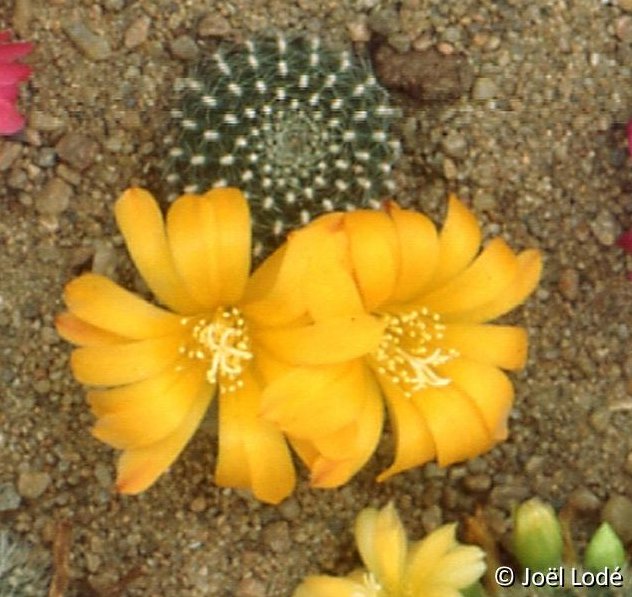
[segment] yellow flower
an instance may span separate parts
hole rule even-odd
[[[301,306],[286,304],[280,294],[269,296],[265,288],[274,286],[274,271],[283,265],[283,258],[264,265],[261,273],[249,279],[251,244],[249,211],[246,200],[237,189],[215,189],[203,195],[183,195],[171,205],[165,220],[149,192],[135,188],[126,191],[115,205],[116,218],[132,258],[149,288],[166,309],[155,306],[100,275],[86,274],[68,283],[63,297],[69,310],[58,317],[57,328],[61,336],[79,346],[71,355],[71,366],[77,381],[95,387],[88,392],[88,400],[97,421],[92,431],[95,437],[122,451],[117,468],[117,488],[121,493],[136,494],[146,489],[174,462],[198,426],[214,394],[219,394],[219,449],[215,477],[218,485],[248,488],[262,501],[277,503],[293,490],[295,475],[286,441],[276,426],[258,417],[263,379],[258,361],[269,371],[282,365],[259,348],[261,340],[274,344],[279,327],[265,315],[273,302],[288,311]],[[302,345],[326,354],[322,341],[329,338],[318,325],[304,326],[300,321],[281,330],[288,355],[284,365],[303,364]],[[348,332],[373,342],[381,327],[362,315],[337,321]],[[356,353],[346,345],[333,358],[353,358],[367,349],[356,345]]]
[[[502,238],[495,238],[480,252],[481,232],[473,214],[455,196],[450,198],[446,221],[440,233],[426,216],[389,203],[383,212],[367,210],[325,215],[289,237],[284,259],[308,264],[290,280],[280,275],[276,282],[279,287],[297,286],[294,291],[304,295],[312,321],[365,312],[383,325],[379,340],[362,358],[339,361],[333,366],[299,367],[271,382],[263,394],[263,417],[281,427],[310,469],[314,486],[335,487],[347,481],[370,457],[381,435],[384,400],[388,408],[396,444],[395,459],[379,480],[436,458],[442,466],[479,455],[507,437],[507,420],[513,399],[513,386],[502,369],[517,370],[524,366],[527,353],[527,332],[520,327],[485,323],[513,309],[533,291],[540,277],[541,257],[537,250],[528,250],[516,255]],[[354,342],[353,336],[332,328],[329,345]],[[268,346],[282,358],[282,346]]]
[[[392,503],[379,511],[370,507],[364,510],[357,517],[355,528],[356,542],[366,569],[356,571],[345,578],[326,576],[309,576],[295,591],[293,597],[460,597],[460,591],[475,583],[485,571],[484,554],[480,547],[460,545],[455,538],[456,524],[444,525],[421,540],[408,545],[404,528]]]

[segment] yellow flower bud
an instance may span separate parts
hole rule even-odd
[[[516,509],[514,517],[513,544],[513,552],[522,566],[539,571],[545,571],[549,568],[560,566],[562,558],[563,542],[560,523],[553,508],[536,497],[523,503]]]

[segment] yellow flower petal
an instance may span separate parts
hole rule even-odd
[[[344,221],[345,228],[349,241],[349,249],[353,266],[353,273],[364,301],[366,310],[371,311],[386,300],[393,292],[399,271],[399,249],[395,226],[386,213],[367,210],[360,210],[346,214]]]
[[[442,377],[450,378],[458,388],[471,398],[481,414],[492,439],[496,441],[506,439],[508,433],[506,423],[513,401],[513,386],[505,374],[496,367],[462,358],[457,358],[436,368]]]
[[[165,232],[163,217],[157,204],[151,194],[141,188],[131,188],[124,192],[115,205],[115,214],[118,225],[125,239],[130,255],[143,278],[158,300],[176,312],[186,314],[192,314],[202,310],[202,306],[194,300],[187,290],[175,267]]]
[[[329,436],[317,439],[314,443],[316,448],[320,453],[336,453],[339,458],[316,457],[311,466],[311,483],[312,487],[329,488],[336,487],[345,483],[364,465],[373,453],[378,442],[381,433],[383,420],[383,407],[379,389],[367,370],[366,383],[366,401],[356,422],[348,427],[340,430]],[[341,447],[335,452],[332,448],[337,445]]]
[[[458,543],[455,537],[456,524],[449,524],[438,528],[422,540],[417,542],[411,547],[406,576],[409,586],[423,588],[423,595],[451,595],[453,591],[465,588],[471,585],[479,579],[485,570],[484,555],[483,551],[475,546],[465,546]]]
[[[363,302],[352,274],[351,265],[348,254],[348,241],[340,230],[320,238],[311,251],[311,256],[308,264],[303,282],[303,290],[308,312],[314,321],[318,321],[332,317],[339,317],[357,314],[365,311]]]
[[[105,346],[114,344],[127,343],[129,339],[107,331],[87,323],[76,316],[69,312],[63,312],[56,317],[55,324],[57,331],[62,338],[74,344],[84,346]]]
[[[310,308],[315,319],[362,310],[357,291],[348,281],[341,269],[345,264],[341,243],[347,242],[341,233],[343,214],[327,214],[306,227],[290,234],[288,241],[262,264],[252,275],[246,290],[242,307],[244,314],[259,326],[271,326],[286,325],[300,317]],[[328,281],[329,274],[336,275],[336,280]],[[341,288],[335,287],[335,292],[331,290],[334,284],[343,284]],[[319,271],[319,267],[327,268],[327,272]]]
[[[218,265],[218,277],[220,285],[219,303],[223,305],[233,305],[242,298],[250,270],[251,256],[251,229],[248,203],[242,193],[237,188],[223,188],[210,190],[205,196],[210,200],[215,216],[215,242],[217,247]]]
[[[88,273],[74,279],[65,286],[64,299],[70,311],[83,321],[123,337],[134,339],[142,339],[162,336],[176,332],[180,328],[179,317],[144,300],[139,296],[124,289],[104,276]]]
[[[120,493],[127,494],[137,494],[143,491],[153,484],[158,477],[172,464],[182,451],[197,428],[206,411],[212,395],[210,386],[204,384],[199,387],[199,392],[195,397],[185,418],[178,427],[168,436],[154,444],[126,451],[120,457],[117,466],[117,488]]]
[[[216,219],[211,199],[207,196],[183,195],[173,203],[167,213],[166,224],[168,242],[175,266],[189,294],[209,312],[218,306],[220,297],[219,289],[218,260],[223,257],[218,254],[217,239],[219,224]]]
[[[306,578],[302,584],[294,591],[293,597],[357,597],[366,595],[363,586],[349,579],[332,577],[323,575],[321,576],[313,576]]]
[[[367,315],[359,315],[354,317],[340,318],[331,318],[322,322],[299,327],[261,330],[257,329],[251,331],[253,343],[259,343],[275,357],[288,363],[303,365],[321,365],[338,363],[362,356],[374,350],[379,344],[385,324],[377,318]]]
[[[483,553],[481,549],[475,546],[459,545],[443,556],[443,558],[436,564],[434,572],[438,580],[438,582],[456,589],[464,589],[475,583],[481,576],[484,572],[486,568],[483,558]]]
[[[356,520],[355,527],[356,542],[363,561],[387,594],[399,594],[402,588],[407,554],[407,540],[405,531],[392,502],[380,511],[371,508],[367,508],[360,512]]]
[[[452,385],[439,388],[429,387],[414,394],[412,399],[416,407],[422,414],[436,446],[437,460],[440,466],[444,466],[480,455],[490,449],[496,443],[492,439],[481,413],[475,404],[457,388]]]
[[[454,277],[447,283],[428,294],[424,294],[414,301],[440,314],[448,321],[447,316],[451,316],[450,321],[462,321],[461,312],[471,310],[494,299],[512,283],[518,270],[518,262],[510,247],[499,237],[492,240],[478,258],[465,270]]]
[[[307,308],[302,287],[296,281],[305,279],[305,273],[308,263],[306,256],[299,251],[291,251],[292,245],[286,244],[277,250],[260,265],[251,276],[247,285],[243,302],[240,307],[247,319],[258,326],[276,326],[289,324],[304,314]]]
[[[295,367],[287,374],[266,387],[262,397],[262,416],[275,424],[287,434],[300,438],[312,438],[322,435],[327,435],[351,423],[356,419],[364,401],[364,375],[362,362],[358,360],[337,365],[305,368]]]
[[[436,269],[428,288],[437,288],[443,285],[453,277],[467,267],[477,254],[481,241],[481,234],[479,225],[474,215],[455,195],[450,195],[447,216],[439,236],[439,255]]]
[[[94,391],[89,394],[88,401],[96,405],[95,410],[101,414],[92,430],[93,435],[102,441],[118,449],[132,449],[155,443],[169,435],[178,427],[186,417],[195,399],[201,392],[201,386],[208,383],[205,378],[206,364],[190,363],[180,371],[173,371],[138,383],[103,391]],[[208,392],[213,392],[210,386]]]
[[[74,376],[80,383],[99,386],[111,386],[137,382],[161,372],[178,358],[178,349],[181,343],[181,338],[176,335],[160,338],[156,338],[108,346],[93,347],[89,346],[76,349],[71,355],[71,366]]]
[[[400,388],[384,377],[380,377],[380,383],[386,399],[391,423],[395,439],[395,458],[392,464],[377,477],[379,483],[400,472],[425,463],[433,459],[436,453],[434,441],[429,429],[420,412],[412,402],[404,396]]]
[[[407,302],[417,295],[433,277],[439,256],[439,243],[436,229],[432,222],[424,215],[408,210],[403,210],[394,202],[389,202],[388,211],[395,226],[399,245],[399,259],[400,265],[394,292],[388,301],[393,302]]]
[[[513,280],[501,293],[490,302],[459,315],[463,321],[474,322],[490,321],[507,313],[526,300],[536,287],[540,279],[542,267],[542,257],[538,250],[525,250],[517,256],[518,268]]]
[[[516,326],[486,325],[448,324],[443,332],[443,338],[433,340],[434,345],[447,349],[456,349],[462,357],[510,370],[519,370],[526,364],[528,340],[526,330]]]
[[[244,384],[243,388],[234,392],[227,392],[220,395],[219,429],[219,451],[215,477],[218,485],[250,489],[257,498],[265,502],[276,504],[289,495],[293,489],[295,482],[295,475],[289,451],[282,435],[277,428],[259,417],[261,390],[254,378],[248,372],[243,376]]]

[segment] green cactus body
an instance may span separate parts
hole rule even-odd
[[[177,192],[203,192],[211,187],[234,186],[244,191],[251,205],[256,238],[261,246],[273,243],[288,230],[305,223],[319,213],[363,206],[377,206],[382,198],[391,194],[394,188],[390,174],[392,165],[400,151],[400,144],[388,133],[397,111],[389,105],[387,92],[378,84],[368,63],[345,51],[338,52],[322,48],[318,39],[278,37],[274,39],[253,40],[241,45],[223,45],[179,84],[182,105],[171,112],[178,129],[168,143],[170,147],[168,180]]]

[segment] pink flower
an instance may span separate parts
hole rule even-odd
[[[19,91],[19,84],[27,79],[32,71],[31,67],[14,61],[30,53],[33,48],[33,44],[28,42],[11,42],[11,31],[0,31],[0,135],[9,135],[20,131],[24,125],[24,119],[17,110],[16,103]]]
[[[621,234],[617,241],[617,245],[626,251],[632,254],[632,229]]]

